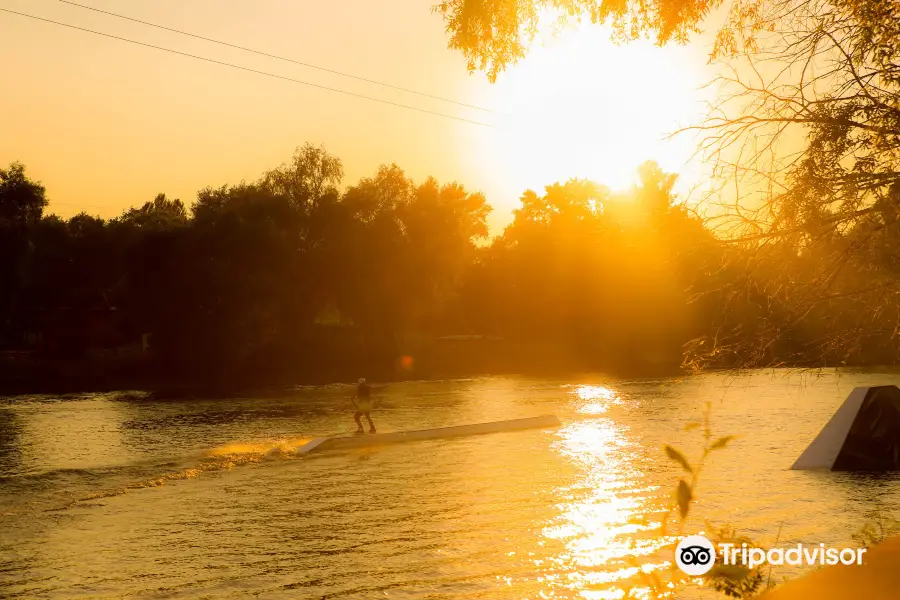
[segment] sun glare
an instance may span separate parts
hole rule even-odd
[[[692,167],[687,164],[694,149],[694,140],[688,134],[667,140],[666,136],[681,126],[694,122],[702,107],[700,87],[707,79],[704,57],[691,47],[657,47],[646,40],[619,46],[610,41],[608,31],[594,25],[581,25],[533,48],[525,60],[500,75],[496,83],[486,91],[482,102],[491,103],[500,114],[501,127],[484,136],[480,149],[482,162],[496,167],[496,176],[517,187],[519,193],[527,188],[542,190],[545,185],[575,177],[592,179],[616,189],[627,188],[636,178],[636,166],[647,160],[656,160],[665,170],[681,173],[680,190],[691,183]]]

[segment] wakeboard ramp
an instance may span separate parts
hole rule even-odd
[[[900,388],[893,385],[855,388],[817,436],[791,467],[796,470],[868,471],[887,471],[900,470]]]
[[[316,438],[296,449],[295,453],[304,454],[317,451],[349,449],[425,440],[449,438],[528,429],[560,426],[562,422],[554,415],[541,415],[541,416],[476,424],[464,425],[409,431]]]

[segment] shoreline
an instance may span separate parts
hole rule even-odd
[[[395,383],[407,381],[435,381],[473,377],[505,376],[578,378],[589,375],[622,379],[648,379],[684,376],[690,372],[682,369],[660,368],[613,369],[577,365],[570,368],[537,368],[523,365],[518,368],[472,370],[468,369],[414,370],[389,372],[372,370],[349,370],[345,373],[335,372],[318,376],[307,374],[292,378],[276,378],[268,381],[212,380],[192,379],[148,373],[123,375],[111,374],[42,372],[16,377],[0,377],[0,397],[36,395],[58,395],[104,393],[127,391],[146,393],[156,398],[192,397],[225,397],[250,394],[267,396],[288,392],[295,386],[317,386],[341,383],[354,384],[361,371],[370,379],[386,383]]]
[[[476,352],[419,353],[415,361],[406,362],[406,355],[397,359],[373,360],[322,361],[317,364],[306,361],[284,361],[275,369],[260,371],[224,367],[216,372],[186,374],[183,366],[166,367],[151,360],[131,361],[99,361],[91,359],[54,360],[18,353],[0,353],[0,397],[35,395],[107,393],[121,391],[137,391],[161,398],[184,397],[225,397],[250,394],[273,395],[284,393],[294,386],[314,386],[354,382],[361,376],[376,381],[391,383],[406,381],[434,381],[472,377],[507,376],[546,378],[577,378],[646,379],[683,377],[690,374],[711,373],[739,374],[750,369],[757,371],[775,370],[852,372],[858,370],[900,371],[900,365],[871,364],[828,366],[804,364],[792,364],[767,367],[727,367],[694,371],[681,367],[679,360],[580,360],[559,347],[535,345],[525,346],[517,353],[486,353],[477,348],[467,348]]]

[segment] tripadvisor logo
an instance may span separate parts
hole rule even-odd
[[[679,568],[687,574],[693,576],[698,576],[706,574],[714,566],[715,560],[715,549],[712,543],[705,536],[696,535],[683,538],[675,549],[675,560]]]
[[[801,543],[789,548],[774,548],[767,551],[744,543],[739,546],[734,543],[719,543],[719,558],[723,565],[742,565],[750,569],[758,568],[761,564],[798,566],[803,564],[810,566],[816,565],[829,566],[838,564],[851,565],[862,565],[866,548],[841,548],[827,547],[821,543],[815,546],[808,546]],[[675,562],[682,571],[691,576],[700,576],[710,572],[716,561],[716,548],[705,536],[695,535],[682,538],[675,550]]]

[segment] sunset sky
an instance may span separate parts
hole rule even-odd
[[[601,27],[584,26],[542,39],[527,58],[491,84],[483,73],[468,74],[463,56],[446,48],[447,38],[441,18],[430,11],[431,1],[395,0],[387,4],[360,0],[320,3],[285,0],[128,0],[79,0],[83,4],[351,74],[487,108],[494,112],[478,111],[215,45],[49,0],[0,0],[4,8],[309,82],[486,123],[491,127],[453,120],[297,84],[0,12],[0,48],[4,61],[5,94],[0,95],[0,164],[22,160],[31,176],[47,185],[51,211],[67,217],[82,210],[109,218],[162,192],[190,203],[200,188],[253,179],[287,159],[302,142],[321,144],[344,161],[346,185],[374,172],[379,164],[395,162],[417,181],[431,174],[443,182],[455,180],[484,193],[496,210],[490,221],[495,230],[508,221],[522,191],[577,176],[586,177],[617,187],[627,186],[641,161],[654,158],[668,170],[683,172],[682,191],[699,178],[698,167],[684,167],[695,145],[689,137],[666,143],[663,135],[696,119],[702,109],[698,87],[710,79],[704,44],[659,49],[646,42],[615,46]]]

